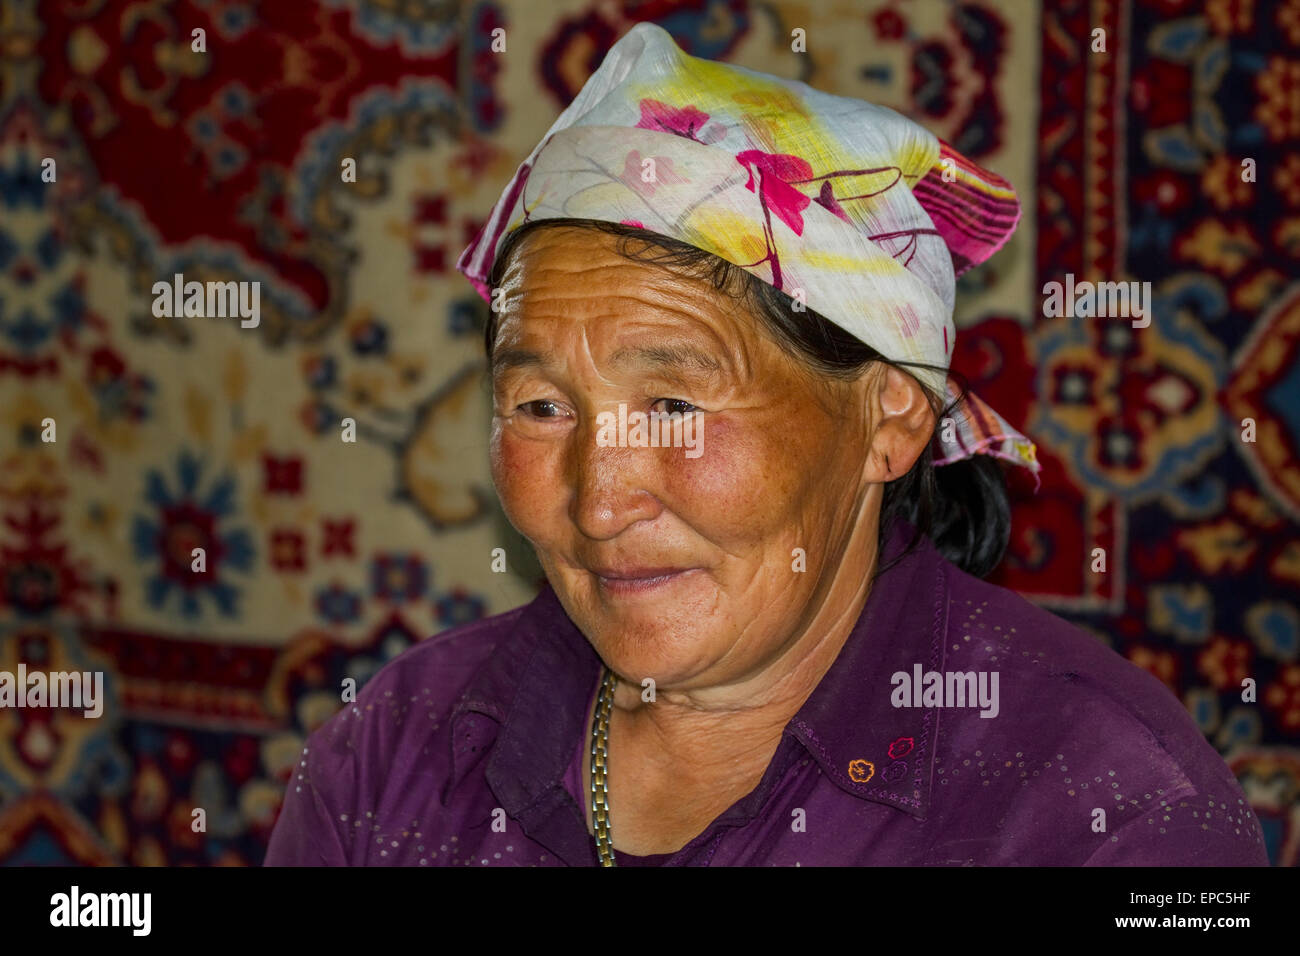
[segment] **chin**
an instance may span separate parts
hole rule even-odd
[[[625,678],[638,684],[645,677],[652,677],[658,686],[668,686],[687,680],[706,667],[712,658],[726,649],[728,642],[725,635],[716,632],[727,629],[715,614],[717,601],[697,594],[693,600],[662,596],[636,595],[632,598],[602,596],[589,589],[577,608],[569,608],[567,598],[561,594],[561,603],[604,661]]]
[[[654,678],[657,690],[686,684],[707,666],[712,657],[716,655],[719,642],[714,634],[702,631],[698,625],[680,629],[662,620],[648,627],[605,631],[591,642],[598,653],[619,674],[633,685],[640,685],[644,678]]]

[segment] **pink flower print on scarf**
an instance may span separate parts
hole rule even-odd
[[[635,128],[640,128],[671,133],[707,146],[725,137],[725,129],[718,123],[705,127],[710,115],[692,106],[678,108],[649,98],[640,100],[641,116]]]
[[[797,235],[803,235],[803,211],[811,201],[809,197],[791,185],[789,181],[807,181],[812,178],[812,167],[800,157],[787,154],[773,154],[755,150],[747,150],[737,154],[736,159],[750,172],[745,188],[758,192],[765,209],[773,212]],[[758,170],[759,188],[755,189],[755,170]]]
[[[901,330],[904,337],[910,339],[915,336],[921,326],[920,318],[913,306],[909,303],[898,303],[896,314],[901,321]]]
[[[659,185],[679,184],[687,181],[676,170],[670,157],[664,156],[649,157],[653,162],[653,174],[649,179],[645,178],[645,159],[638,150],[633,149],[626,155],[623,173],[617,178],[632,190],[646,197],[652,197]]]
[[[823,180],[820,192],[815,201],[842,220],[847,223],[851,223],[850,218],[845,211],[834,194],[833,188],[829,180]]]

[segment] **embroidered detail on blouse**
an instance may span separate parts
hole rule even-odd
[[[860,783],[867,783],[874,775],[875,767],[872,762],[861,759],[857,759],[850,762],[848,768],[849,777],[855,782]]]
[[[897,759],[905,756],[912,751],[915,741],[913,737],[907,736],[898,738],[889,745],[888,754],[891,759]]]
[[[896,782],[902,778],[907,772],[907,761],[898,761],[889,765],[882,773],[882,780],[891,783]]]

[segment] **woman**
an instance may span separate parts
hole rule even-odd
[[[621,40],[516,175],[459,266],[493,305],[487,340],[494,395],[491,471],[507,517],[535,548],[549,584],[530,605],[438,635],[396,658],[307,743],[272,839],[268,863],[450,865],[1265,864],[1261,832],[1229,770],[1164,686],[1069,624],[978,578],[1001,559],[1009,527],[999,459],[1036,470],[1032,445],[973,397],[949,389],[954,276],[999,249],[1019,219],[1012,189],[895,112],[682,53],[660,28],[640,23]]]

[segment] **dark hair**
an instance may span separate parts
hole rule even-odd
[[[810,308],[794,309],[792,297],[731,262],[679,240],[638,228],[599,220],[556,218],[530,222],[514,231],[501,243],[487,284],[495,289],[515,246],[533,229],[548,226],[569,226],[595,230],[621,237],[617,252],[629,259],[656,264],[691,277],[709,280],[718,291],[744,298],[776,341],[790,348],[810,372],[844,382],[853,381],[874,363],[881,362],[897,368],[944,369],[921,363],[892,361]],[[929,537],[938,551],[962,570],[982,578],[1000,562],[1009,540],[1010,507],[1001,465],[987,456],[978,455],[940,467],[934,467],[931,441],[907,474],[885,485],[879,525],[879,542],[883,545],[896,518],[909,522],[915,530],[903,554],[913,549],[922,535]],[[961,399],[945,404],[926,388],[936,418],[936,430]],[[485,350],[490,359],[496,336],[495,313],[489,312],[485,333]],[[959,374],[952,373],[964,396],[968,384]],[[642,244],[633,251],[632,239]]]

